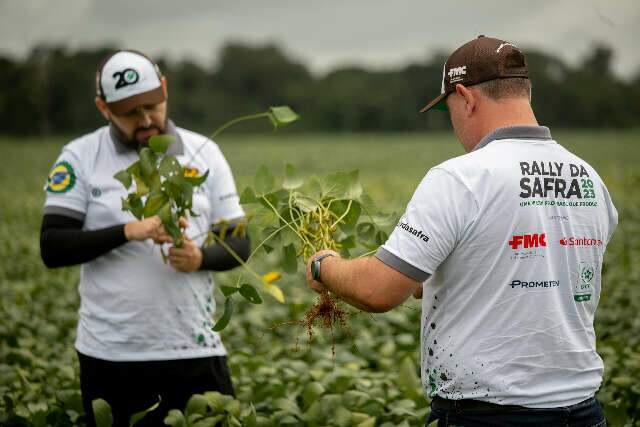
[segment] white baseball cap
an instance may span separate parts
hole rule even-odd
[[[140,105],[163,103],[166,99],[161,81],[162,76],[157,65],[147,57],[139,52],[128,50],[120,50],[107,57],[103,62],[96,75],[96,87],[98,96],[105,100],[111,111],[116,114],[123,114]]]

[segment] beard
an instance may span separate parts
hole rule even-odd
[[[135,149],[137,149],[148,146],[148,140],[151,136],[164,134],[167,127],[168,117],[161,128],[154,124],[147,127],[139,127],[134,130],[130,138],[114,121],[109,121],[115,133],[115,136],[124,144]],[[155,132],[141,140],[138,135],[155,130]]]

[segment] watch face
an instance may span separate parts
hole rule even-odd
[[[317,281],[319,278],[319,273],[320,261],[318,260],[313,260],[311,264],[311,268],[312,278]]]

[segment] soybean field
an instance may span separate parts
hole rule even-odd
[[[368,314],[350,310],[348,330],[318,331],[310,343],[305,329],[297,324],[317,295],[307,288],[301,266],[296,275],[285,275],[279,283],[288,299],[285,305],[265,297],[263,304],[238,303],[230,325],[222,332],[237,394],[236,399],[219,395],[197,396],[184,408],[176,408],[165,421],[171,425],[196,426],[212,425],[301,426],[422,426],[430,410],[418,377],[419,356],[420,303],[413,299],[386,314]],[[45,183],[49,170],[67,139],[59,137],[43,138],[0,138],[0,396],[0,425],[85,425],[79,390],[78,364],[73,346],[79,301],[77,289],[79,267],[47,270],[39,256],[39,236]],[[619,226],[607,250],[603,272],[603,289],[596,319],[599,352],[605,363],[604,379],[599,395],[611,426],[640,426],[640,131],[583,131],[553,131],[555,139],[594,166],[606,183],[619,213]],[[451,132],[414,134],[289,134],[285,132],[269,135],[225,135],[217,141],[232,167],[239,192],[251,182],[256,171],[262,163],[278,174],[290,162],[306,175],[325,175],[331,172],[359,169],[362,185],[381,210],[399,215],[426,171],[441,161],[464,153]],[[237,271],[214,275],[217,284],[232,282]],[[273,263],[274,254],[264,254],[254,261],[265,268]],[[213,293],[220,306],[216,318],[221,315],[221,294]]]

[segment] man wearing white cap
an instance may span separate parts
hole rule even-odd
[[[41,256],[50,268],[81,264],[79,291],[81,299],[75,347],[79,355],[81,388],[88,423],[93,426],[92,399],[103,398],[113,407],[114,425],[128,425],[129,416],[160,401],[160,407],[142,420],[146,425],[160,425],[169,408],[183,408],[191,394],[212,390],[234,394],[226,361],[226,351],[218,334],[212,331],[212,317],[216,307],[212,295],[213,281],[209,272],[226,270],[237,266],[237,261],[218,245],[203,248],[205,233],[221,220],[234,221],[243,217],[230,167],[217,145],[203,136],[177,127],[167,116],[167,83],[156,64],[140,52],[122,50],[109,55],[100,66],[96,75],[96,106],[109,125],[74,140],[65,146],[49,175],[41,234]],[[185,223],[187,239],[181,248],[169,247],[169,264],[164,264],[157,244],[167,241],[158,216],[137,220],[122,208],[121,201],[128,191],[112,176],[138,159],[138,151],[152,135],[167,134],[175,137],[168,150],[192,174],[209,173],[207,180],[193,195],[193,206],[198,216]],[[249,250],[249,239],[227,234],[226,242],[246,260]]]
[[[331,290],[346,301],[367,311],[388,311],[414,294],[422,296],[421,343],[422,387],[431,400],[431,421],[438,419],[438,426],[603,426],[607,424],[595,396],[602,382],[603,364],[597,351],[593,321],[601,290],[601,271],[605,248],[617,226],[617,213],[603,180],[589,164],[557,143],[547,127],[539,126],[530,104],[531,88],[524,54],[510,42],[481,36],[456,49],[444,64],[441,93],[421,111],[437,107],[448,109],[454,131],[467,153],[429,169],[388,240],[373,257],[345,261],[332,251],[322,251],[311,258],[308,270],[309,285],[318,292]]]

